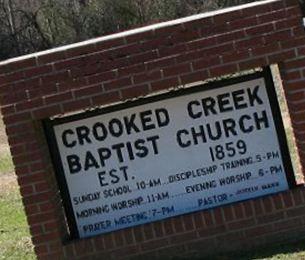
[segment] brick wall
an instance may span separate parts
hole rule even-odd
[[[189,83],[275,63],[279,64],[302,166],[305,165],[305,37],[302,21],[302,15],[296,0],[273,0],[189,18],[136,30],[7,61],[0,64],[0,103],[26,213],[36,253],[40,259],[89,258],[96,256],[114,259],[125,257],[149,259],[165,256],[202,255],[217,251],[249,248],[267,243],[285,240],[305,235],[305,188],[301,185],[293,190],[262,198],[177,217],[86,239],[69,242],[65,220],[52,165],[42,127],[41,120],[52,116],[134,98]]]

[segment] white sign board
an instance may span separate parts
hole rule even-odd
[[[283,163],[283,157],[287,155],[285,139],[279,139],[279,133],[274,118],[275,101],[270,106],[270,99],[275,97],[273,86],[268,86],[270,93],[268,94],[265,73],[256,74],[223,84],[202,85],[186,92],[146,100],[123,107],[114,107],[107,111],[88,113],[52,120],[50,143],[56,143],[51,152],[54,156],[57,164],[59,180],[70,223],[76,235],[82,238],[154,221],[178,215],[287,190],[289,186],[286,171],[291,169],[290,164]]]

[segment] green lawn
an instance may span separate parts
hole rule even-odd
[[[14,173],[13,165],[6,141],[3,137],[3,129],[0,122],[0,143],[1,147],[0,160],[0,260],[14,259],[18,260],[29,259],[34,259],[36,258],[34,254],[29,232],[23,207],[19,190]]]
[[[6,174],[0,173],[0,242],[0,260],[13,259],[35,259],[32,243],[31,243],[29,231],[27,226],[26,219],[21,200],[19,191],[12,175],[13,174]]]

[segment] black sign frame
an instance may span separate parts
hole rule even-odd
[[[265,67],[260,71],[245,75],[231,78],[213,81],[187,88],[183,88],[175,91],[171,91],[166,93],[123,103],[112,105],[103,108],[99,108],[89,111],[85,111],[77,114],[51,119],[46,119],[42,121],[47,142],[60,192],[61,197],[66,216],[69,229],[70,239],[78,239],[80,238],[75,217],[67,182],[65,178],[61,159],[55,136],[54,127],[56,125],[62,124],[112,112],[138,106],[145,104],[173,98],[194,93],[207,91],[212,89],[223,88],[236,84],[260,78],[264,78],[269,101],[275,126],[278,141],[281,155],[282,157],[289,189],[294,189],[297,185],[289,152],[288,145],[280,108],[276,92],[270,67]],[[246,200],[250,200],[272,195],[272,194],[251,198]],[[240,201],[229,203],[224,205],[234,204],[240,202]],[[191,214],[194,212],[184,213],[187,214]],[[215,207],[221,207],[222,205]]]

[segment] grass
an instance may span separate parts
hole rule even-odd
[[[16,187],[12,188],[8,187],[6,188],[10,190],[2,190],[0,194],[0,260],[13,259],[35,259],[29,233],[27,226],[24,212],[19,193]]]
[[[0,174],[3,173],[13,172],[14,171],[14,167],[13,164],[12,159],[9,153],[4,153],[0,155]]]
[[[8,146],[4,132],[4,127],[0,119],[0,194],[0,260],[24,260],[36,259],[31,241],[30,235],[22,202],[21,197],[14,173],[14,166],[9,151]]]

